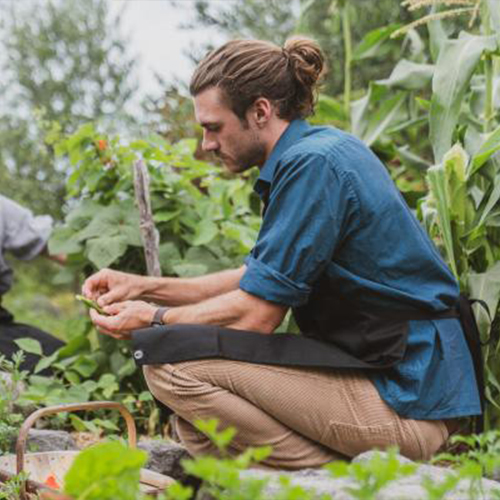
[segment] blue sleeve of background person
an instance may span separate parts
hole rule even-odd
[[[355,195],[349,184],[349,180],[336,170],[330,158],[319,154],[296,153],[284,155],[278,165],[271,185],[269,198],[257,242],[246,262],[247,270],[240,282],[240,289],[264,299],[292,307],[303,305],[307,302],[313,284],[331,260],[336,247],[341,240],[346,224],[356,205]]]

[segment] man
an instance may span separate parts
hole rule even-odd
[[[111,317],[90,313],[100,331],[118,338],[132,338],[135,361],[142,365],[151,393],[176,413],[178,436],[192,454],[215,453],[214,447],[192,425],[195,420],[216,417],[223,426],[235,426],[238,432],[228,451],[238,453],[248,446],[272,445],[273,452],[262,464],[268,467],[291,469],[315,467],[377,447],[398,446],[403,454],[413,459],[428,459],[445,441],[459,418],[482,413],[471,357],[457,313],[459,290],[455,279],[401,197],[382,164],[371,151],[353,136],[330,127],[313,127],[302,120],[313,112],[315,88],[324,68],[322,52],[312,40],[297,38],[287,41],[283,49],[262,41],[232,41],[207,56],[196,69],[190,85],[197,119],[204,131],[203,149],[217,153],[231,172],[242,172],[256,164],[261,172],[255,187],[264,204],[263,222],[256,244],[242,268],[192,279],[138,277],[104,269],[86,281],[82,293],[97,299]],[[303,335],[271,335],[291,308]],[[168,305],[161,309],[138,298]],[[167,325],[144,329],[146,325]]]
[[[49,355],[64,345],[62,341],[43,331],[33,326],[15,322],[12,314],[1,305],[2,297],[10,290],[13,280],[13,272],[4,259],[4,254],[9,253],[21,260],[30,260],[41,254],[47,254],[47,242],[52,230],[52,220],[50,216],[35,216],[28,210],[7,197],[0,195],[0,353],[10,360],[15,352],[21,350],[14,341],[24,338],[32,338],[40,342],[44,355]],[[40,357],[32,354],[27,354],[20,368],[24,370],[33,371]],[[65,257],[61,255],[49,257],[60,263],[64,263]]]

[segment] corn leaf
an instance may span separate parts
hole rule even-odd
[[[433,92],[430,114],[430,136],[436,162],[440,162],[446,152],[450,149],[452,141],[452,135],[457,123],[462,101],[469,82],[484,50],[494,50],[497,44],[494,36],[477,36],[463,33],[458,39],[445,41],[438,58],[432,84]]]
[[[491,315],[494,316],[497,309],[500,297],[500,262],[494,265],[484,273],[469,274],[467,278],[467,289],[471,298],[483,300],[488,306]],[[475,313],[481,335],[484,339],[488,335],[490,327],[490,320],[487,313],[480,305],[475,306]]]
[[[406,59],[401,59],[394,68],[389,78],[382,80],[378,80],[377,84],[390,87],[408,90],[417,90],[425,87],[431,83],[435,68],[435,65],[415,63]]]
[[[428,169],[427,177],[429,182],[430,189],[434,198],[436,204],[437,218],[438,225],[441,232],[448,262],[454,274],[458,279],[457,267],[454,254],[450,212],[449,209],[450,205],[450,201],[444,165],[440,164],[432,167]]]
[[[500,125],[488,136],[474,156],[472,160],[472,167],[470,175],[474,174],[477,170],[481,168],[488,159],[495,153],[500,150]]]
[[[405,99],[405,93],[398,93],[385,101],[384,101],[380,107],[370,116],[366,130],[362,138],[365,143],[369,146],[373,144],[392,123],[403,103]]]
[[[358,45],[354,48],[352,59],[356,61],[376,56],[380,54],[380,49],[383,43],[391,37],[389,36],[401,26],[397,24],[392,24],[390,25],[374,29],[366,34]]]

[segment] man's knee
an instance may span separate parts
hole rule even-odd
[[[163,365],[143,365],[143,373],[147,384],[150,391],[157,399],[162,400],[160,395],[165,392],[167,384],[169,384],[170,373],[172,365],[165,364]]]
[[[188,375],[183,373],[176,364],[164,364],[160,365],[144,365],[143,371],[147,384],[151,392],[156,398],[169,406],[176,407],[176,400],[184,400],[190,396],[195,394],[199,383],[194,379]]]

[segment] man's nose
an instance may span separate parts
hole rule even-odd
[[[213,138],[208,137],[207,134],[204,134],[202,144],[202,149],[205,151],[216,151],[219,149],[219,145],[217,141]]]

